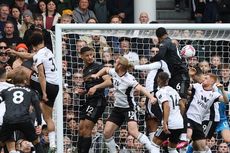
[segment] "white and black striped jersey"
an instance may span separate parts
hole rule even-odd
[[[136,70],[144,70],[149,71],[146,79],[145,85],[146,89],[150,92],[156,91],[157,85],[155,84],[157,73],[158,75],[159,70],[161,70],[169,74],[169,77],[171,77],[167,64],[162,60],[149,64],[141,65],[135,65],[134,68]]]
[[[113,80],[113,85],[115,89],[115,94],[114,92],[115,100],[114,105],[115,107],[126,108],[133,108],[137,105],[136,104],[134,101],[134,97],[133,92],[134,94],[134,89],[138,84],[134,76],[133,76],[127,72],[122,76],[120,76],[116,73],[114,68],[113,68],[109,70],[109,76],[110,74]]]
[[[220,93],[216,92],[212,90],[204,90],[202,84],[196,83],[194,84],[193,85],[192,92],[191,101],[189,104],[189,105],[186,115],[187,113],[187,117],[197,123],[202,124],[202,122],[209,109],[213,107],[214,109],[214,106],[213,106],[215,102],[218,102],[218,98],[220,97]]]
[[[33,56],[34,68],[37,73],[38,73],[37,69],[39,65],[43,64],[44,68],[46,81],[52,84],[57,85],[58,85],[58,76],[56,64],[54,57],[54,56],[51,50],[50,50],[46,47],[45,47],[41,49]],[[39,82],[38,77],[32,74],[31,79],[37,82]]]
[[[162,104],[167,101],[169,102],[170,109],[168,121],[168,128],[171,129],[182,129],[184,126],[183,122],[183,118],[180,112],[179,101],[181,99],[177,91],[171,87],[169,86],[165,86],[161,88],[156,92],[156,96],[158,100],[158,102],[162,111],[163,111],[162,106],[163,108]]]
[[[3,121],[3,117],[5,113],[5,102],[1,102],[3,103],[0,103],[0,125],[2,125]],[[3,90],[13,86],[15,85],[5,82],[0,82],[0,92]]]

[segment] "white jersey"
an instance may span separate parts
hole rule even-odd
[[[5,102],[1,102],[3,103],[0,103],[0,125],[2,125],[3,121],[3,117],[5,113],[6,109],[5,106]],[[10,84],[6,82],[0,82],[0,92],[3,90],[13,86],[15,85],[11,84]]]
[[[37,69],[40,64],[43,64],[45,73],[45,77],[47,82],[56,85],[58,85],[58,76],[56,64],[53,53],[46,47],[45,47],[41,49],[33,56],[34,66],[35,71],[38,73],[38,71]],[[39,82],[38,77],[33,75],[32,74],[31,79],[37,82]]]
[[[120,76],[116,73],[114,68],[113,68],[109,70],[109,75],[112,77],[113,81],[113,85],[115,89],[115,94],[114,92],[115,100],[114,105],[115,107],[126,108],[135,107],[136,105],[133,94],[134,93],[134,89],[138,84],[138,83],[132,75],[127,72],[122,76]]]
[[[161,88],[156,92],[156,96],[158,100],[158,102],[162,111],[163,111],[162,106],[163,103],[167,101],[169,102],[170,109],[168,121],[168,128],[171,129],[180,129],[184,128],[183,119],[183,118],[180,112],[179,104],[179,100],[181,99],[179,95],[176,90],[169,86],[166,86]]]
[[[154,91],[154,84],[155,78],[157,74],[159,69],[161,69],[165,72],[169,74],[169,77],[171,77],[171,74],[165,61],[161,60],[150,64],[140,65],[135,65],[134,68],[136,70],[142,70],[149,71],[146,79],[145,85],[146,89],[150,92]]]
[[[212,90],[206,91],[208,90],[204,90],[202,84],[196,83],[194,85],[193,83],[192,94],[192,99],[190,103],[186,115],[187,113],[187,117],[197,123],[202,124],[202,120],[203,121],[205,116],[209,109],[213,106],[214,102],[218,102],[218,99],[221,93],[215,92]]]

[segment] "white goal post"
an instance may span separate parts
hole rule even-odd
[[[214,30],[223,31],[223,36],[219,37],[215,37],[216,33],[210,34],[208,34],[212,37],[208,38],[203,37],[202,39],[210,39],[223,40],[230,41],[230,35],[225,33],[226,32],[230,33],[230,24],[56,24],[55,27],[55,45],[54,52],[56,59],[58,69],[59,73],[59,77],[62,78],[62,43],[63,31],[67,31],[69,33],[76,31],[80,31],[80,33],[83,33],[90,34],[90,31],[93,31],[97,33],[99,32],[100,34],[100,30],[121,31],[120,36],[127,36],[134,37],[131,35],[135,35],[135,32],[128,32],[130,31],[139,30],[152,31],[160,27],[164,27],[168,30]],[[63,153],[63,104],[62,106],[63,100],[63,89],[61,88],[57,98],[55,106],[55,114],[57,137],[57,153]],[[142,34],[144,35],[138,34],[135,36],[140,37],[146,37],[145,33]],[[60,80],[60,87],[64,87],[63,86],[63,82],[61,78]],[[189,37],[192,39],[196,39],[197,38]],[[174,37],[177,38],[177,36]],[[146,36],[149,37],[151,36]]]

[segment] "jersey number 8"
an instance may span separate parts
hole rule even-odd
[[[19,104],[23,102],[24,98],[23,95],[25,94],[21,91],[15,91],[13,94],[13,101],[15,104]]]

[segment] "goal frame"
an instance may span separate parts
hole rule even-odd
[[[58,74],[60,79],[59,83],[60,87],[63,87],[62,76],[62,31],[65,30],[153,30],[162,27],[166,28],[168,30],[202,30],[230,30],[230,24],[56,24],[55,27],[55,47],[54,52],[57,64],[58,70]],[[56,127],[57,147],[57,153],[63,153],[64,148],[63,145],[63,92],[63,88],[60,88],[59,93],[56,100],[57,101],[55,106],[56,114]]]

